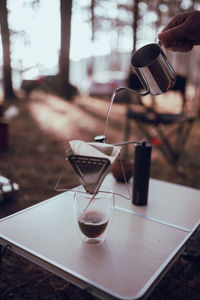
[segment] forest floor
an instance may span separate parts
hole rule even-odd
[[[15,102],[7,103],[8,109],[18,113],[9,122],[9,150],[0,153],[0,174],[18,183],[20,187],[17,196],[0,202],[0,218],[4,217],[56,195],[55,187],[59,177],[65,161],[65,152],[69,146],[68,142],[73,139],[79,139],[87,141],[93,141],[94,137],[104,133],[105,125],[105,117],[108,109],[109,101],[87,97],[80,97],[71,102],[66,101],[56,96],[40,92],[33,92],[29,98],[21,97]],[[21,257],[8,250],[2,262],[1,270],[0,293],[2,300],[39,299],[62,299],[93,300],[98,299],[93,296]],[[200,238],[195,238],[194,242],[183,255],[179,258],[171,269],[159,283],[149,298],[151,300],[159,300],[186,299],[195,300],[199,299],[200,291],[200,250]],[[156,148],[153,148],[151,170],[151,177],[200,189],[200,157],[199,153],[200,141],[200,118],[195,123],[184,151],[183,160],[186,176],[182,178],[178,176]],[[124,140],[125,104],[113,104],[109,122],[107,142],[120,142]],[[65,175],[66,188],[71,188],[79,184],[69,168]],[[140,139],[144,138],[132,124],[132,139]],[[132,157],[133,150],[130,146],[129,152]],[[195,250],[195,256],[189,255]]]

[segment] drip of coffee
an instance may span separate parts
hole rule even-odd
[[[99,212],[95,211],[90,211],[81,214],[78,219],[78,223],[81,231],[83,234],[89,238],[96,238],[100,236],[105,230],[108,224],[108,218],[106,221],[106,216],[103,214]]]

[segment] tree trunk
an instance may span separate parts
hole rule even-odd
[[[135,0],[134,3],[134,7],[133,16],[134,18],[133,23],[133,27],[132,25],[133,29],[133,53],[135,52],[137,43],[137,29],[138,25],[137,27],[138,17],[138,10],[139,0]]]
[[[15,95],[13,90],[12,81],[11,65],[10,52],[10,40],[8,24],[8,15],[7,4],[7,0],[1,0],[0,3],[0,16],[1,36],[2,40],[3,56],[3,71],[4,95],[5,99],[11,99],[15,98]]]
[[[69,78],[69,70],[70,66],[69,65],[70,61],[69,57],[70,45],[71,25],[72,5],[72,0],[60,0],[60,4],[61,24],[61,48],[60,52],[59,71],[59,87],[60,95],[68,99],[72,99],[72,86],[70,85]]]
[[[94,12],[95,4],[96,0],[91,0],[90,8],[91,16],[90,23],[91,21],[91,40],[92,44],[94,44],[95,36],[95,16]],[[90,79],[94,72],[94,53],[92,53],[92,55],[89,60],[88,58],[87,74]]]

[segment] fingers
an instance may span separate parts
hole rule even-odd
[[[179,14],[177,15],[173,18],[171,20],[163,29],[162,31],[164,31],[177,27],[179,25],[183,24],[187,18],[187,14],[185,13],[181,13],[183,14]]]
[[[161,32],[158,36],[159,40],[161,40],[163,42],[169,43],[175,41],[175,40],[183,38],[184,36],[185,29],[183,24],[181,24],[175,27]]]
[[[174,51],[178,51],[185,52],[190,51],[193,47],[195,45],[200,45],[200,33],[199,28],[200,12],[198,11],[188,11],[181,14],[175,16],[165,27],[159,35],[158,33],[158,39],[163,43],[164,47],[165,47]]]
[[[177,40],[171,43],[165,42],[163,42],[164,47],[167,49],[169,49],[176,52],[186,52],[191,51],[193,47],[193,44],[190,40],[180,39],[178,40]]]

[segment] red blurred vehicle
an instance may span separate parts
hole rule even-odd
[[[110,97],[115,89],[121,86],[125,86],[126,84],[126,76],[124,72],[118,71],[105,71],[107,72],[103,72],[95,73],[92,78],[89,89],[89,95],[92,96],[108,96]]]

